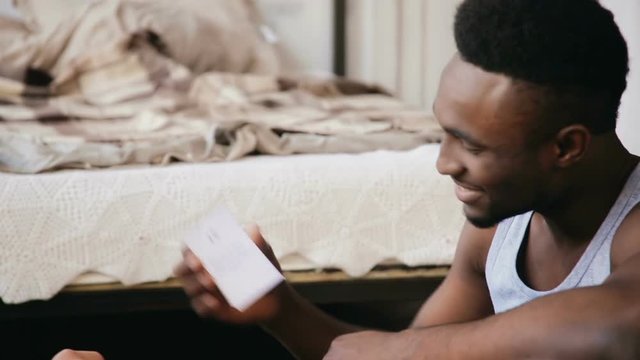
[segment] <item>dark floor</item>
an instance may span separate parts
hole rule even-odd
[[[0,359],[48,360],[57,352],[64,348],[91,349],[101,351],[107,360],[134,359],[214,359],[227,358],[229,353],[233,359],[249,359],[258,357],[266,359],[288,359],[292,358],[281,345],[257,327],[224,325],[214,321],[199,319],[192,311],[156,311],[114,315],[74,317],[54,317],[43,319],[11,320],[0,321]],[[325,310],[342,319],[361,325],[382,329],[393,330],[405,327],[410,321],[420,304],[416,302],[394,303],[336,304],[322,306]]]

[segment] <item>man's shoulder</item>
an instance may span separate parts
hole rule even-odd
[[[484,269],[489,250],[494,236],[497,229],[497,225],[489,228],[480,228],[475,226],[468,222],[466,222],[461,233],[458,246],[458,254],[466,259],[478,271],[484,273]]]
[[[638,203],[626,216],[616,231],[613,241],[611,251],[611,255],[612,267],[615,269],[617,265],[622,263],[627,259],[635,255],[640,254],[640,203]]]

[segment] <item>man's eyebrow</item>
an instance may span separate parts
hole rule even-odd
[[[452,135],[457,138],[459,138],[463,140],[469,144],[476,147],[487,147],[487,146],[478,140],[472,137],[463,131],[446,127],[443,127],[444,131]]]

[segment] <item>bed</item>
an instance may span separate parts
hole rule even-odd
[[[149,138],[131,131],[154,123],[154,117],[136,115],[121,123],[129,126],[126,141],[111,138],[119,120],[100,118],[74,97],[65,98],[66,104],[15,102],[16,95],[5,88],[3,100],[13,102],[10,111],[3,113],[3,144],[21,144],[1,153],[5,171],[0,174],[0,297],[4,303],[15,304],[40,300],[80,293],[101,294],[126,289],[143,291],[180,288],[170,273],[181,256],[182,241],[189,228],[218,205],[225,204],[241,222],[256,222],[270,242],[289,279],[315,294],[315,299],[327,298],[327,284],[351,284],[356,299],[372,294],[358,289],[357,284],[384,284],[375,291],[390,290],[388,279],[443,279],[443,270],[430,268],[450,265],[463,217],[450,180],[436,173],[435,162],[440,147],[431,132],[414,131],[422,116],[418,110],[404,108],[398,102],[368,89],[361,95],[366,104],[390,102],[375,109],[375,122],[334,122],[324,126],[296,120],[283,125],[279,116],[276,146],[265,146],[260,129],[252,119],[228,123],[220,127],[228,142],[194,158],[192,149],[201,147],[201,137],[187,137],[183,128],[173,126],[165,135],[191,142],[175,141],[162,155],[148,150]],[[128,75],[127,79],[136,79],[139,93],[114,96],[113,89],[99,89],[93,77],[83,82],[93,102],[113,104],[113,97],[135,100],[109,114],[138,113],[145,80]],[[72,132],[66,123],[43,121],[42,117],[93,118],[90,127],[80,123]],[[292,86],[260,74],[258,88]],[[323,92],[336,90],[325,82],[304,82],[299,86]],[[161,110],[193,115],[174,103],[154,102]],[[380,110],[402,114],[399,129],[397,115],[392,126],[381,121]],[[14,149],[28,149],[41,156],[35,161],[24,161]],[[320,103],[325,108],[345,110],[344,101],[332,99]],[[214,75],[217,94],[229,94],[228,88],[218,86],[225,75]],[[184,79],[179,71],[169,72],[173,88]],[[253,135],[253,147],[235,146]],[[89,141],[76,141],[77,134],[90,132]],[[283,142],[282,130],[289,130],[289,138]],[[240,128],[249,131],[250,136],[242,138]],[[27,129],[29,137],[16,137]],[[42,143],[46,143],[47,156],[43,156]],[[22,94],[36,90],[22,87]],[[241,83],[234,78],[225,85]],[[90,130],[103,121],[99,131]],[[20,313],[14,308],[3,313]],[[343,132],[357,126],[357,132]],[[348,109],[360,111],[359,104]],[[102,148],[96,151],[96,138]],[[104,106],[98,115],[104,117]]]

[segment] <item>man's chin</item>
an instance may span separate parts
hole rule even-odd
[[[475,218],[467,216],[467,220],[473,225],[478,228],[489,228],[493,227],[500,222],[499,220],[491,219],[479,218]]]
[[[465,205],[463,208],[466,219],[477,228],[490,228],[495,226],[505,219],[522,214],[530,210],[530,207],[526,207],[519,210],[507,211],[499,211],[494,208],[488,211],[481,209],[475,208]]]
[[[472,214],[470,210],[465,207],[464,214],[467,220],[473,225],[478,228],[490,228],[494,226],[502,220],[495,217],[486,215]]]

